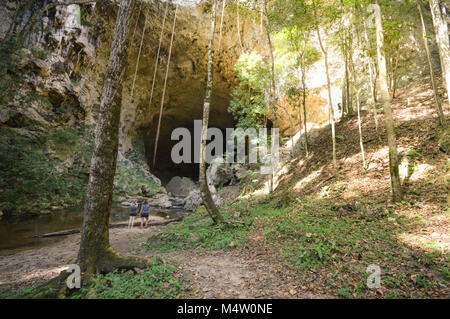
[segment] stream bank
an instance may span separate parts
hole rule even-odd
[[[46,238],[35,238],[34,236],[77,228],[81,227],[83,220],[83,208],[76,208],[35,217],[25,218],[21,217],[5,218],[0,220],[0,256],[4,256],[28,250],[34,250],[64,241],[66,236],[62,236]],[[186,215],[183,210],[172,209],[160,210],[151,210],[150,221],[157,221],[180,217]],[[114,207],[111,211],[110,222],[123,222],[128,220],[129,209],[125,207]]]

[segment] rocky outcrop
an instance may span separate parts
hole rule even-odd
[[[191,191],[188,196],[184,199],[184,204],[183,202],[184,209],[188,210],[189,211],[193,211],[195,210],[202,205],[203,202],[202,199],[201,195],[200,190],[196,189],[196,190]]]
[[[198,188],[196,184],[190,179],[186,177],[184,177],[174,176],[169,182],[166,186],[166,188],[167,192],[174,196],[178,196],[185,197],[189,195],[191,191],[192,191]]]
[[[219,158],[214,159],[207,169],[206,173],[208,182],[210,186],[217,187],[222,187],[230,182],[234,178],[234,174],[232,166],[228,163],[224,162],[223,158],[219,157]]]

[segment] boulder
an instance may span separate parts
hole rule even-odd
[[[0,123],[6,123],[10,118],[10,110],[7,108],[1,105],[0,106]]]
[[[175,196],[180,196],[185,197],[189,195],[189,193],[197,188],[194,182],[190,179],[186,177],[184,177],[174,176],[169,182],[166,186],[166,190],[170,193]]]
[[[232,165],[234,176],[235,176],[237,180],[241,180],[245,178],[249,175],[249,171],[244,167],[244,165],[235,163],[237,164],[235,164]]]
[[[162,193],[160,194],[158,194],[153,197],[149,199],[149,202],[150,206],[160,208],[171,208],[172,206],[171,198],[166,194]]]
[[[184,208],[187,210],[193,211],[202,205],[202,200],[200,190],[196,189],[191,191],[184,201]]]
[[[223,158],[215,158],[212,162],[208,168],[206,173],[208,182],[211,185],[215,187],[222,187],[227,184],[232,180],[234,176],[233,169],[230,164],[224,162]]]

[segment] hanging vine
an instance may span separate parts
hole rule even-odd
[[[141,38],[138,55],[135,68],[134,76],[132,84],[131,95],[131,99],[133,103],[134,100],[134,91],[137,74],[140,61],[141,54],[142,50],[143,42],[147,25],[147,15],[145,15],[144,25],[143,28]]]
[[[175,10],[173,25],[168,58],[168,62],[167,63],[165,79],[163,88],[163,92],[162,96],[161,101],[159,116],[157,130],[155,140],[155,141],[152,166],[154,167],[155,165],[157,150],[158,143],[160,131],[161,121],[164,102],[166,89],[170,63],[172,49],[175,30],[176,20],[178,8],[178,4],[177,3]]]

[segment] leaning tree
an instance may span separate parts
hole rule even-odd
[[[78,262],[82,272],[88,273],[103,272],[108,272],[118,268],[124,268],[145,267],[145,262],[135,257],[122,254],[113,250],[109,242],[109,220],[112,201],[114,176],[116,167],[118,148],[118,137],[122,98],[123,75],[127,61],[127,53],[129,42],[130,21],[135,0],[121,0],[116,20],[113,39],[101,97],[100,110],[95,135],[95,145],[90,168],[90,174],[85,203],[84,216]]]

